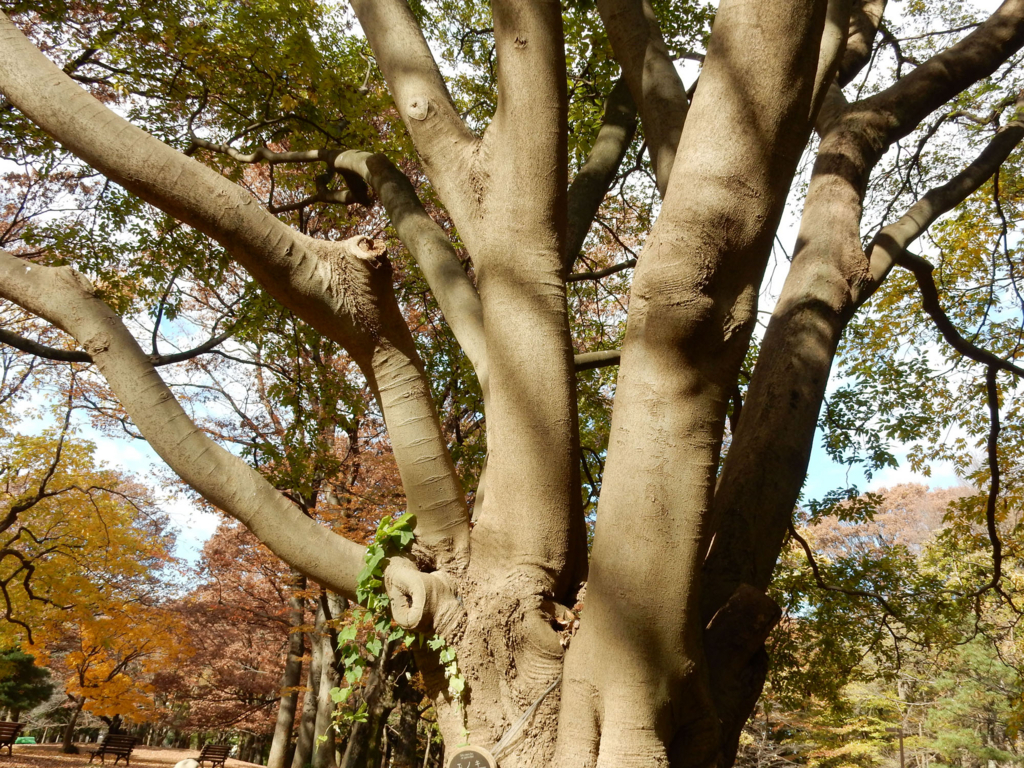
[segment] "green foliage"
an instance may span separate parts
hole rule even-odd
[[[338,633],[338,645],[347,687],[332,688],[330,695],[335,705],[343,705],[349,701],[355,686],[362,681],[368,669],[383,655],[391,653],[400,642],[411,648],[426,648],[436,653],[447,681],[449,695],[461,703],[466,683],[458,664],[456,652],[442,636],[408,632],[392,622],[388,610],[390,599],[384,590],[384,573],[391,557],[399,555],[414,542],[415,515],[407,512],[397,518],[384,518],[379,523],[373,541],[367,546],[363,569],[358,576],[357,597],[365,608],[352,611],[353,620]],[[344,721],[363,722],[367,719],[367,705],[364,700],[356,710],[335,709],[335,727]]]
[[[0,651],[0,708],[11,710],[15,714],[29,710],[48,699],[56,688],[50,680],[49,670],[36,666],[34,655],[23,652],[18,646]]]

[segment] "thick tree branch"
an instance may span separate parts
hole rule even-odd
[[[325,180],[318,176],[318,193],[297,203],[269,209],[275,214],[319,202],[372,204],[370,189],[377,193],[399,237],[417,261],[450,327],[475,369],[486,395],[486,361],[481,304],[475,287],[463,268],[446,234],[426,212],[408,178],[383,154],[328,149],[305,152],[274,152],[262,147],[250,154],[241,154],[229,147],[192,137],[197,146],[228,155],[239,162],[254,163],[324,162],[331,173],[340,172],[348,186],[348,191],[334,192],[327,190]]]
[[[640,117],[654,170],[659,193],[664,197],[689,106],[689,99],[666,46],[653,8],[649,0],[598,0],[598,9]]]
[[[470,577],[483,579],[496,568],[505,570],[507,583],[519,582],[521,589],[562,599],[579,583],[586,566],[586,539],[579,479],[579,452],[573,356],[564,280],[568,118],[565,54],[560,3],[555,0],[495,0],[492,6],[497,67],[498,109],[483,137],[478,164],[469,178],[477,206],[456,224],[472,256],[483,309],[490,384],[487,411],[487,487],[473,532],[473,558]],[[542,633],[543,619],[535,608],[533,634]],[[547,687],[550,679],[529,684]]]
[[[838,74],[838,84],[843,87],[850,83],[870,60],[874,39],[877,33],[886,5],[886,0],[856,0],[851,16],[846,46]]]
[[[61,328],[81,343],[151,446],[186,482],[215,505],[240,520],[276,554],[328,588],[355,600],[356,579],[363,564],[363,548],[337,535],[304,515],[250,466],[209,439],[189,418],[117,315],[99,299],[89,281],[69,268],[49,268],[29,264],[4,251],[0,251],[0,295]]]
[[[856,0],[829,0],[828,4],[825,24],[818,50],[818,64],[815,78],[814,95],[811,108],[812,121],[816,118],[837,75],[848,40],[851,20],[851,4]]]
[[[568,219],[565,256],[565,271],[571,272],[599,208],[616,175],[635,133],[637,122],[637,111],[624,79],[619,79],[606,99],[604,120],[585,163],[574,178],[568,192]]]
[[[314,240],[298,233],[260,207],[250,194],[211,169],[181,154],[121,118],[72,83],[4,17],[0,21],[0,88],[22,112],[80,157],[145,200],[218,241],[276,299],[323,334],[341,344],[361,368],[381,404],[410,506],[417,517],[417,535],[443,559],[464,559],[468,545],[468,512],[412,336],[395,298],[389,268],[380,268],[379,254],[361,250],[350,242],[338,243]]]
[[[472,364],[486,396],[488,389],[486,346],[483,325],[483,310],[478,292],[462,266],[446,233],[425,211],[409,179],[383,155],[354,151],[335,154],[331,161],[332,168],[359,177],[377,193],[398,236],[419,265],[450,328]]]
[[[924,62],[884,91],[856,104],[851,108],[859,113],[875,113],[879,119],[871,121],[885,144],[878,151],[913,131],[925,117],[962,91],[993,72],[1024,45],[1024,0],[1006,0],[988,19],[958,43]]]
[[[375,59],[419,154],[425,171],[448,208],[458,220],[472,198],[472,192],[464,182],[473,162],[472,154],[479,141],[465,124],[455,108],[440,71],[406,0],[350,0],[373,51]]]

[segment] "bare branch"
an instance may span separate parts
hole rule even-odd
[[[816,583],[821,590],[835,592],[857,597],[861,597],[874,600],[889,614],[894,617],[899,617],[887,601],[878,593],[861,590],[842,588],[825,582],[809,545],[806,540],[802,538],[790,521],[789,528],[789,533],[802,547]]]
[[[590,280],[598,280],[602,278],[636,266],[637,259],[633,258],[626,261],[603,269],[590,272],[577,273],[571,274],[566,277],[566,283]]]
[[[911,270],[922,265],[904,255],[907,248],[930,227],[935,220],[965,200],[993,175],[1024,138],[1024,122],[1016,118],[1001,129],[971,164],[945,184],[930,190],[897,221],[883,228],[872,241],[867,250],[870,266],[871,280],[862,287],[857,298],[858,304],[864,302],[885,278],[894,263],[901,263]],[[1017,101],[1017,110],[1024,109],[1024,94]],[[933,299],[937,308],[937,293]],[[929,282],[931,268],[929,264],[928,268]]]
[[[922,306],[931,318],[947,343],[967,358],[999,370],[1004,370],[1024,377],[1024,369],[993,354],[971,343],[962,336],[942,309],[939,300],[938,292],[932,274],[934,267],[922,257],[904,251],[897,258],[896,263],[912,272],[917,280],[921,294]]]
[[[993,572],[990,581],[970,596],[978,596],[991,589],[995,589],[1013,604],[1009,597],[1004,594],[1000,587],[1002,571],[1002,543],[999,535],[996,518],[998,497],[1000,490],[1000,470],[998,460],[998,437],[1000,430],[999,404],[997,380],[998,365],[990,364],[986,372],[986,396],[989,412],[990,426],[987,441],[987,455],[990,473],[990,484],[986,504],[986,525],[989,539],[992,546],[992,554]]]
[[[276,152],[264,147],[260,147],[248,154],[240,152],[229,145],[216,143],[191,135],[190,140],[194,146],[223,154],[239,162],[248,163],[291,164],[300,164],[325,161],[329,158],[330,150],[315,150],[291,152]]]
[[[47,346],[20,336],[4,329],[0,329],[0,343],[6,344],[27,353],[46,359],[62,362],[92,364],[92,359],[88,353],[78,350],[64,350]],[[161,355],[151,355],[147,358],[155,368],[189,360],[211,351],[233,335],[234,331],[229,330],[215,336],[195,348],[171,354]]]
[[[202,344],[192,349],[170,354],[158,355],[149,356],[149,360],[154,367],[159,367],[189,360],[212,351],[218,346],[231,337],[234,333],[234,329],[230,329],[211,338]]]
[[[23,352],[47,359],[60,362],[91,363],[91,357],[83,351],[75,350],[64,350],[47,346],[40,343],[23,337],[5,329],[0,328],[0,342],[18,349]]]
[[[619,350],[606,350],[576,354],[574,358],[574,367],[577,372],[602,367],[614,366],[619,364],[621,354]]]

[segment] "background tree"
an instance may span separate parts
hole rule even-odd
[[[965,591],[964,575],[990,559],[980,524],[969,539],[964,538],[963,507],[980,500],[970,486],[931,491],[919,485],[902,485],[841,504],[828,515],[808,515],[808,524],[792,531],[789,554],[783,559],[775,589],[787,612],[769,643],[775,665],[756,714],[745,729],[740,762],[761,765],[888,765],[899,761],[897,729],[903,730],[906,761],[922,768],[930,764],[972,766],[1018,761],[1021,694],[1024,689],[1014,601]],[[1020,563],[1015,546],[1019,522],[1010,517],[999,522],[1000,536],[1008,542],[1003,587],[1011,597],[1019,593]],[[811,561],[805,549],[812,541],[817,554]]]
[[[54,690],[49,671],[35,665],[35,657],[22,651],[18,648],[12,648],[0,654],[0,707],[7,709],[11,720],[18,722],[21,713],[31,709],[49,699]]]

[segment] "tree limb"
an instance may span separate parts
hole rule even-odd
[[[427,546],[440,545],[439,556],[463,558],[468,546],[468,512],[433,402],[421,359],[394,294],[389,265],[378,260],[384,254],[359,250],[371,240],[328,242],[306,237],[261,208],[249,193],[213,170],[183,155],[121,118],[72,82],[19,32],[5,16],[0,19],[0,90],[33,121],[84,160],[143,199],[218,241],[272,296],[321,333],[341,344],[361,368],[381,406],[391,437],[410,508],[417,516],[417,534]]]
[[[92,360],[88,353],[80,350],[64,350],[47,346],[33,340],[27,339],[0,327],[0,343],[6,344],[29,354],[55,361],[91,364]],[[147,357],[153,366],[159,367],[189,360],[211,351],[232,336],[234,332],[229,330],[211,338],[202,344],[192,349],[165,355],[151,355]]]
[[[237,518],[282,559],[301,568],[302,572],[325,586],[353,600],[364,548],[330,531],[304,515],[249,465],[212,441],[189,418],[117,315],[97,297],[91,284],[73,269],[34,266],[0,249],[0,295],[63,329],[81,343],[151,446],[174,471],[213,504]]]
[[[995,369],[1007,371],[1019,376],[1024,376],[1024,369],[997,356],[971,343],[962,336],[942,309],[939,300],[938,292],[932,274],[934,267],[922,257],[904,251],[896,258],[896,263],[912,272],[917,280],[921,296],[922,306],[931,318],[947,343],[966,357]]]
[[[613,87],[606,100],[603,122],[588,157],[569,187],[565,260],[565,271],[570,272],[578,256],[598,210],[616,175],[635,133],[637,122],[637,111],[624,78],[620,78]]]
[[[571,274],[566,277],[566,283],[590,280],[598,280],[602,278],[636,266],[637,259],[633,258],[612,266],[602,269],[590,272],[576,273]]]
[[[599,351],[576,354],[574,358],[574,365],[576,372],[603,367],[615,366],[619,364],[621,354],[619,350],[608,350],[606,351]]]
[[[965,89],[993,72],[1024,44],[1024,0],[1006,0],[990,17],[962,40],[924,62],[885,90],[854,105],[857,112],[872,112],[880,116],[874,125],[884,142],[879,151],[911,132],[925,117]]]
[[[23,352],[47,359],[60,362],[91,363],[92,361],[89,355],[83,351],[77,350],[64,350],[47,346],[33,340],[25,338],[8,330],[0,328],[0,342],[18,349]]]
[[[455,108],[440,71],[406,0],[351,0],[351,4],[373,51],[375,59],[423,163],[424,170],[448,207],[457,218],[473,195],[464,182],[473,159],[472,153],[479,140],[465,124]]]
[[[348,184],[348,191],[335,192],[327,189],[324,177],[317,177],[318,193],[294,204],[269,208],[272,213],[288,212],[315,202],[373,205],[369,193],[371,188],[377,193],[400,239],[417,261],[451,329],[472,363],[486,395],[486,362],[482,312],[478,293],[463,268],[446,234],[425,211],[410,181],[385,155],[332,149],[281,153],[261,148],[250,154],[241,154],[230,147],[192,137],[197,146],[228,155],[239,162],[254,163],[325,162],[330,173],[339,172]]]
[[[862,597],[876,601],[886,612],[895,618],[899,617],[882,595],[875,592],[853,589],[849,589],[829,584],[824,580],[812,551],[806,540],[800,536],[790,520],[789,533],[800,545],[804,552],[817,586],[822,590],[840,593],[855,597]]]
[[[871,275],[885,274],[882,253],[872,253],[871,263],[865,258],[860,231],[862,202],[869,176],[890,142],[909,132],[931,110],[995,69],[1024,44],[1024,0],[1008,0],[992,17],[957,44],[929,60],[882,93],[849,105],[836,85],[829,90],[831,103],[821,112],[818,127],[822,139],[805,204],[796,254],[764,339],[744,409],[744,417],[724,463],[714,499],[718,528],[706,561],[703,599],[705,616],[711,615],[742,581],[762,588],[770,578],[784,539],[795,498],[806,473],[818,415],[830,369],[842,331],[858,304],[878,285]]]
[[[650,0],[598,0],[598,8],[614,52],[639,114],[660,194],[664,198],[689,105],[689,99],[669,54]]]
[[[818,64],[815,77],[814,96],[811,109],[812,120],[816,117],[827,96],[830,86],[835,80],[847,43],[850,29],[852,0],[828,0],[825,23],[818,49]]]
[[[850,19],[849,32],[838,75],[838,85],[844,87],[849,84],[870,60],[874,39],[878,31],[886,5],[886,0],[857,0]]]
[[[1024,138],[1024,121],[1016,118],[1001,129],[971,164],[945,184],[930,190],[897,221],[884,227],[873,239],[867,250],[871,280],[860,292],[857,301],[861,304],[885,278],[894,263],[899,263],[918,274],[914,269],[915,260],[905,257],[905,250],[932,225],[935,220],[965,200],[993,175]],[[1024,109],[1024,93],[1017,99],[1017,110]]]
[[[425,211],[409,179],[384,154],[372,154],[353,150],[335,154],[331,162],[333,168],[361,178],[379,197],[398,236],[417,262],[450,328],[473,366],[486,397],[487,391],[487,369],[486,346],[483,327],[483,310],[478,292],[462,266],[446,233]]]

